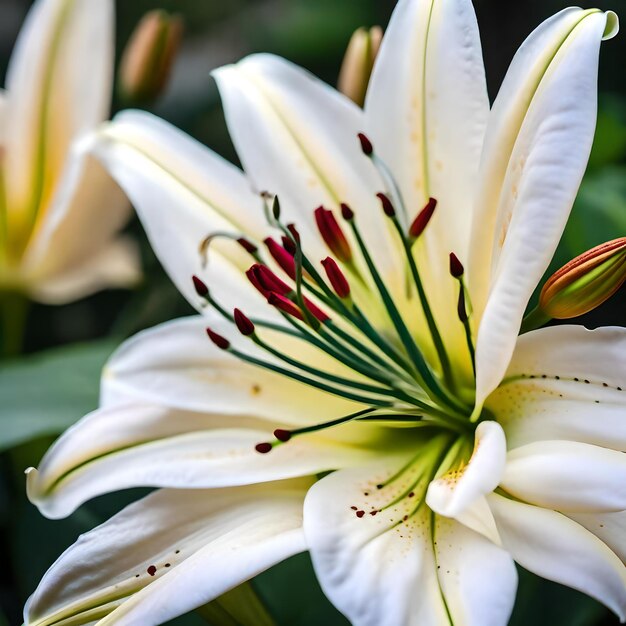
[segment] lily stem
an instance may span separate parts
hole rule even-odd
[[[1,339],[0,354],[1,358],[10,358],[19,355],[22,350],[29,306],[29,302],[23,294],[13,291],[0,294],[0,335]]]
[[[552,318],[546,314],[537,306],[529,313],[523,319],[520,331],[521,334],[540,328],[549,322]]]

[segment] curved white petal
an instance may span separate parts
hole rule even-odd
[[[86,153],[86,142],[75,142],[69,151],[67,164],[48,209],[41,217],[22,260],[23,271],[37,281],[42,283],[63,273],[91,263],[91,258],[102,252],[110,243],[115,234],[124,226],[130,215],[130,205],[124,193],[95,158]],[[137,258],[134,262],[136,275],[139,271]]]
[[[569,513],[568,516],[598,537],[613,550],[618,557],[624,562],[626,562],[626,511],[619,512],[599,513]]]
[[[376,455],[376,451],[340,443],[327,436],[311,434],[305,437],[296,437],[287,444],[279,446],[266,455],[255,451],[255,444],[273,440],[272,431],[278,424],[251,417],[174,411],[148,405],[131,404],[98,410],[88,415],[67,431],[50,449],[41,462],[38,470],[31,468],[28,473],[27,488],[29,498],[48,518],[66,517],[82,503],[98,495],[136,486],[182,488],[203,488],[242,485],[309,475],[361,462]]]
[[[141,277],[139,251],[135,241],[125,236],[121,236],[75,266],[67,268],[56,275],[45,278],[37,277],[30,279],[29,294],[33,300],[49,304],[61,304],[73,301],[92,294],[104,288],[127,288],[136,285]]]
[[[547,328],[524,334],[519,338],[503,385],[488,398],[487,405],[503,426],[511,449],[539,440],[571,440],[626,451],[626,429],[624,425],[624,412],[626,408],[626,330],[614,326],[590,331],[581,326],[564,326]]]
[[[84,535],[59,558],[46,574],[25,608],[25,625],[32,626],[51,623],[75,616],[83,623],[98,620],[98,624],[129,624],[156,625],[206,603],[244,581],[290,556],[306,549],[301,531],[303,498],[309,481],[287,481],[281,483],[216,490],[161,490],[128,507],[104,524]]]
[[[409,219],[413,219],[431,195],[438,200],[437,209],[417,247],[418,261],[429,299],[446,344],[460,349],[449,349],[456,366],[471,370],[462,327],[456,314],[457,283],[448,274],[448,256],[453,250],[464,263],[467,259],[474,190],[489,107],[479,33],[471,0],[402,0],[397,6],[385,34],[372,75],[365,106],[368,129],[376,151],[389,166],[396,178],[406,202]]]
[[[598,538],[570,519],[557,512],[510,500],[492,493],[488,498],[493,511],[504,546],[518,563],[535,574],[581,591],[595,598],[613,610],[623,621],[626,617],[626,568],[617,556]]]
[[[398,272],[398,246],[390,236],[387,224],[375,194],[381,190],[381,183],[370,161],[360,151],[357,134],[365,129],[363,112],[347,98],[305,71],[281,58],[266,54],[251,55],[237,64],[220,68],[214,72],[222,98],[229,131],[245,170],[258,189],[278,194],[286,221],[295,219],[308,252],[314,259],[328,255],[315,226],[313,210],[321,204],[338,210],[340,202],[346,202],[356,211],[357,219],[365,238],[376,252],[376,260],[382,273],[391,280]]]
[[[447,473],[430,483],[426,497],[426,501],[429,507],[438,514],[448,517],[457,517],[480,497],[492,492],[498,485],[505,467],[506,451],[506,440],[502,427],[495,421],[484,421],[476,428],[474,450],[468,463],[460,469]]]
[[[569,441],[539,441],[514,449],[508,453],[505,471],[500,482],[501,487],[517,498],[541,506],[565,512],[601,512],[626,510],[626,454],[597,446]]]
[[[138,213],[153,248],[175,285],[193,306],[199,309],[199,301],[191,281],[192,273],[202,276],[211,287],[215,287],[223,304],[231,307],[260,302],[241,270],[255,262],[237,243],[223,239],[215,241],[210,250],[208,269],[203,269],[199,246],[206,236],[217,231],[238,234],[243,233],[257,239],[263,235],[265,224],[261,200],[250,188],[250,184],[237,168],[172,126],[147,113],[128,111],[120,114],[99,132],[90,147],[130,198]]]
[[[316,483],[307,494],[304,507],[304,531],[319,581],[328,597],[351,622],[360,626],[439,626],[446,624],[481,626],[498,626],[506,622],[511,610],[517,577],[510,556],[486,539],[453,521],[437,518],[424,504],[416,489],[416,498],[406,497],[395,504],[390,504],[406,486],[406,481],[401,481],[397,488],[389,487],[377,490],[375,484],[396,472],[402,460],[390,458],[367,467],[337,471]]]
[[[6,130],[5,185],[9,218],[18,230],[29,228],[38,209],[44,210],[51,198],[66,162],[71,143],[83,133],[95,127],[108,114],[113,74],[113,49],[114,3],[110,0],[48,0],[36,3],[28,16],[17,41],[7,74],[7,86],[10,124]]]
[[[390,460],[373,466],[336,472],[324,478],[313,486],[307,495],[304,507],[304,532],[318,579],[327,597],[352,623],[361,626],[438,626],[449,623],[438,582],[431,533],[431,512],[424,506],[404,522],[402,517],[412,512],[413,504],[405,499],[400,505],[371,516],[370,511],[378,509],[387,499],[376,492],[376,483],[398,470],[402,462]]]
[[[435,523],[433,538],[435,546],[438,579],[454,626],[501,626],[508,623],[514,604],[517,586],[517,572],[512,558],[507,552],[479,534],[450,519],[437,517]]]
[[[485,398],[499,383],[508,365],[527,302],[550,261],[562,233],[586,166],[595,128],[598,55],[600,43],[607,23],[607,15],[596,10],[566,9],[539,27],[518,51],[492,110],[483,154],[472,237],[472,256],[469,279],[474,313],[479,324],[476,351],[477,383],[477,404],[481,405]]]
[[[250,365],[219,349],[210,342],[205,333],[207,322],[218,333],[228,336],[232,331],[231,325],[214,315],[208,319],[198,316],[175,320],[140,333],[123,344],[113,355],[104,369],[102,381],[101,402],[104,406],[135,401],[194,411],[218,412],[237,415],[248,414],[290,424],[305,424],[318,423],[357,411],[364,406],[318,390],[256,366]],[[291,340],[303,361],[332,371],[333,364],[321,361],[316,349]],[[241,350],[259,356],[263,355],[248,339],[234,336],[233,340]]]

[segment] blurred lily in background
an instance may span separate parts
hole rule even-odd
[[[85,152],[80,140],[108,117],[112,90],[114,51],[114,5],[112,0],[38,0],[33,6],[20,33],[8,68],[5,91],[0,92],[0,293],[0,302],[9,299],[8,294],[17,294],[38,302],[60,304],[80,298],[106,287],[128,287],[137,281],[140,275],[138,253],[132,242],[118,233],[128,220],[130,206],[124,194],[99,163]],[[5,334],[13,331],[6,326]]]
[[[65,433],[28,477],[29,496],[49,518],[66,517],[89,498],[138,485],[160,488],[79,539],[48,571],[25,609],[25,624],[158,624],[202,604],[293,554],[309,549],[320,584],[333,604],[357,626],[505,626],[511,613],[518,583],[514,560],[539,575],[587,593],[626,617],[623,529],[626,505],[624,329],[544,328],[518,336],[526,307],[556,249],[588,160],[596,120],[596,83],[600,42],[618,32],[614,13],[568,8],[539,26],[520,48],[490,111],[475,14],[470,0],[400,0],[381,45],[363,109],[298,67],[272,55],[255,55],[216,71],[229,129],[247,175],[169,125],[146,113],[124,112],[102,130],[92,147],[134,202],[151,243],[173,281],[201,314],[144,332],[121,347],[108,364],[102,380],[102,406]]]

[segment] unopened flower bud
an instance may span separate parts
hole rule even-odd
[[[361,107],[364,103],[365,96],[375,60],[380,47],[383,31],[378,25],[369,29],[359,28],[354,32],[348,44],[339,75],[338,90],[348,97]]]
[[[597,246],[573,259],[551,276],[545,284],[540,294],[539,307],[547,316],[558,319],[568,319],[582,315],[596,308],[617,292],[626,280],[626,236]]]
[[[234,312],[234,321],[240,333],[245,336],[252,336],[255,332],[255,327],[252,321],[239,309],[235,307]]]
[[[128,101],[143,103],[152,101],[162,92],[167,82],[179,46],[183,31],[183,23],[180,17],[161,10],[154,10],[145,14],[136,27],[124,51],[120,65],[119,82],[119,91],[123,98]]]

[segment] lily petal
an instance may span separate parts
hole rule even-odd
[[[10,124],[6,132],[5,179],[8,213],[13,228],[22,234],[32,227],[38,213],[45,212],[61,173],[66,164],[71,143],[81,134],[93,128],[108,115],[113,74],[113,46],[114,4],[109,0],[48,0],[34,5],[20,33],[7,73],[7,87]]]
[[[565,512],[598,512],[621,511],[626,509],[626,455],[622,452],[582,443],[566,441],[539,441],[514,449],[508,453],[506,467],[500,486],[515,497],[537,505]]]
[[[127,288],[136,285],[141,278],[139,252],[136,242],[129,237],[122,236],[117,239],[83,261],[77,266],[68,268],[57,275],[43,280],[33,280],[32,284],[28,287],[30,296],[33,300],[49,304],[61,304],[85,297],[104,288]]]
[[[464,355],[463,366],[471,368],[464,344],[463,329],[450,302],[455,302],[457,286],[448,273],[448,255],[453,250],[464,263],[467,259],[474,190],[489,107],[478,26],[471,1],[403,0],[397,4],[383,40],[372,75],[365,105],[366,118],[375,149],[395,175],[405,200],[411,221],[431,196],[438,200],[437,208],[418,246],[418,261],[431,305],[446,342],[463,348],[449,351],[453,358]]]
[[[103,372],[101,402],[104,406],[132,401],[155,403],[178,409],[240,415],[246,414],[290,424],[308,425],[320,422],[320,416],[342,416],[361,409],[363,405],[334,396],[311,387],[246,363],[215,347],[206,337],[205,329],[207,321],[216,332],[227,336],[233,330],[224,320],[215,315],[207,317],[197,316],[172,321],[140,333],[126,342],[114,353]],[[303,361],[318,364],[323,368],[327,367],[314,348],[296,343]],[[241,337],[232,337],[233,341],[238,341],[242,350],[258,355],[249,341]],[[327,371],[333,371],[329,363]]]
[[[508,619],[514,598],[516,578],[512,560],[505,552],[482,537],[451,520],[438,520],[425,505],[408,498],[371,515],[371,509],[378,510],[386,499],[375,485],[381,478],[397,470],[399,459],[389,459],[367,467],[337,471],[316,483],[307,494],[304,507],[304,531],[318,578],[326,594],[340,611],[353,623],[362,626],[390,626],[400,624],[411,626],[439,626],[452,623],[467,626],[497,626]],[[447,546],[453,536],[454,542],[452,550]],[[447,545],[439,547],[440,539]]]
[[[566,9],[540,26],[521,47],[513,61],[491,114],[484,147],[473,232],[469,282],[475,318],[479,324],[476,351],[477,383],[477,406],[498,385],[508,365],[528,300],[548,265],[562,233],[586,166],[594,134],[597,104],[596,89],[599,48],[608,22],[615,20],[613,13],[605,14],[597,10]]]
[[[497,416],[506,433],[508,445],[512,449],[538,440],[571,440],[619,450],[626,450],[626,430],[622,424],[626,405],[626,330],[614,326],[590,331],[581,326],[564,325],[547,328],[524,334],[519,338],[503,384],[487,399],[487,407]]]
[[[183,412],[146,405],[131,404],[98,410],[88,415],[65,433],[48,451],[37,470],[28,470],[27,489],[29,498],[47,516],[54,519],[67,516],[84,502],[98,495],[132,487],[208,488],[248,484],[308,475],[354,464],[373,457],[377,452],[342,443],[328,437],[311,435],[290,441],[288,445],[278,446],[268,454],[261,454],[254,449],[256,444],[273,439],[272,432],[276,425],[251,417]]]
[[[517,572],[512,557],[504,550],[485,538],[453,520],[436,516],[433,539],[435,543],[437,570],[442,592],[454,626],[498,626],[508,623],[514,604],[517,587]]]
[[[510,500],[500,495],[493,494],[487,497],[493,511],[504,546],[521,566],[540,576],[576,589],[595,598],[613,610],[622,620],[626,619],[626,567],[609,547],[594,535],[575,522],[557,512]]]
[[[301,527],[303,498],[310,481],[289,481],[257,486],[215,490],[161,490],[128,507],[105,523],[83,536],[59,558],[46,574],[25,608],[25,625],[42,626],[73,617],[83,623],[99,620],[98,624],[131,624],[156,625],[204,604],[239,584],[290,556],[305,550]]]
[[[506,440],[502,427],[495,421],[484,421],[476,428],[474,450],[468,463],[459,470],[449,474],[445,474],[430,483],[426,497],[426,501],[429,507],[438,514],[448,517],[458,517],[462,512],[479,498],[491,492],[498,486],[505,467],[506,453]]]
[[[588,514],[578,513],[573,514],[569,512],[568,516],[575,521],[598,537],[613,550],[618,557],[624,562],[626,562],[626,511],[619,512],[599,513]]]
[[[120,114],[98,134],[91,148],[130,198],[138,213],[153,248],[175,285],[194,307],[200,308],[191,280],[191,274],[205,275],[208,285],[225,285],[219,292],[227,299],[226,306],[241,306],[242,301],[258,304],[260,300],[252,290],[241,270],[252,264],[253,260],[234,241],[218,240],[211,248],[207,271],[203,270],[199,247],[205,237],[217,231],[260,238],[265,227],[261,199],[250,189],[250,185],[240,170],[169,124],[147,113],[128,111]]]
[[[229,131],[245,170],[257,187],[278,194],[286,220],[296,220],[308,252],[314,258],[323,258],[327,253],[315,226],[313,211],[320,204],[336,210],[343,201],[354,208],[365,239],[376,253],[376,262],[381,272],[390,279],[396,275],[400,258],[375,194],[381,190],[381,182],[369,159],[360,152],[357,135],[364,130],[364,118],[361,110],[347,98],[310,74],[285,60],[268,54],[251,55],[237,64],[220,68],[213,73],[221,93]]]

